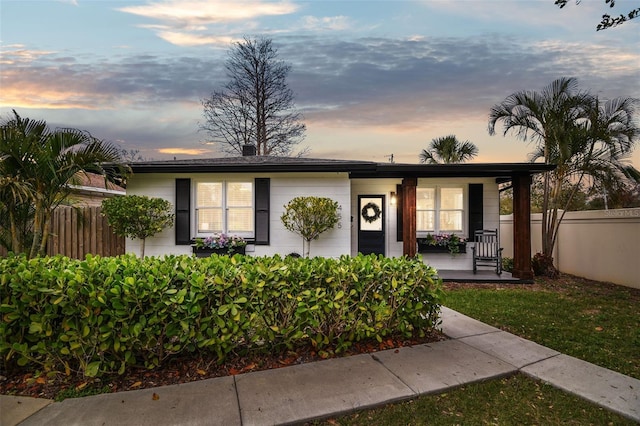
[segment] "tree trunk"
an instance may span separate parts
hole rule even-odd
[[[42,236],[43,208],[41,200],[37,199],[35,203],[34,213],[33,234],[33,238],[28,257],[31,259],[37,256]]]
[[[9,209],[9,218],[11,238],[11,250],[15,253],[22,253],[23,249],[22,245],[21,240],[18,236],[18,231],[14,213],[12,209]]]
[[[51,218],[51,211],[49,210],[44,213],[44,217],[42,225],[42,233],[41,240],[39,245],[38,254],[40,256],[45,254],[46,246],[49,234],[50,234]]]

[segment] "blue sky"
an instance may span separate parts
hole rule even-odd
[[[74,127],[89,131],[95,136],[141,152],[144,157],[154,159],[221,156],[215,145],[206,144],[207,135],[197,130],[202,120],[201,100],[226,82],[223,65],[231,43],[245,36],[271,37],[281,59],[293,65],[288,81],[296,96],[296,106],[304,115],[308,133],[300,148],[308,147],[310,157],[355,159],[385,162],[392,153],[397,162],[414,163],[433,138],[453,134],[480,147],[476,162],[522,162],[534,147],[511,136],[488,136],[487,119],[491,107],[517,90],[539,90],[558,77],[577,77],[580,87],[606,98],[629,96],[640,98],[640,19],[606,31],[594,31],[603,13],[619,14],[638,6],[638,0],[616,0],[616,8],[610,11],[601,0],[572,1],[561,11],[549,0],[302,1],[96,1],[92,0],[60,1],[0,0],[0,117],[7,118],[13,108],[24,117],[46,120],[53,127]],[[630,160],[640,169],[640,149],[636,149]]]

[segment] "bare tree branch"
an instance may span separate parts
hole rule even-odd
[[[246,38],[241,42],[235,43],[230,52],[225,68],[229,81],[222,90],[217,90],[212,93],[210,98],[203,101],[205,123],[200,125],[200,129],[208,133],[212,142],[220,144],[224,152],[231,154],[240,154],[244,145],[255,145],[257,155],[287,156],[292,155],[294,147],[304,139],[306,128],[301,114],[294,110],[294,94],[285,82],[291,67],[278,59],[276,50],[269,39],[254,39]]]

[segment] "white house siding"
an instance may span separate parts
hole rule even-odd
[[[424,186],[443,185],[462,185],[465,189],[464,204],[464,214],[463,223],[465,236],[474,237],[468,235],[468,184],[483,184],[483,229],[498,229],[500,224],[499,207],[499,193],[498,186],[494,178],[420,178],[418,181],[418,187]],[[421,253],[424,262],[439,270],[472,270],[473,266],[472,249],[472,244],[467,244],[467,252],[453,255],[448,253]]]
[[[252,245],[247,246],[247,254],[259,256],[278,254],[284,255],[294,252],[302,254],[302,238],[284,228],[280,219],[284,211],[284,205],[297,196],[311,196],[328,197],[338,202],[341,207],[342,220],[335,229],[322,234],[318,240],[312,241],[310,256],[336,257],[350,252],[350,238],[348,222],[350,215],[350,183],[347,173],[311,173],[235,174],[208,174],[200,173],[188,174],[184,173],[174,174],[136,174],[128,184],[127,193],[131,195],[144,195],[163,198],[175,205],[175,178],[201,179],[206,176],[212,180],[270,178],[270,246]],[[158,256],[168,254],[191,254],[192,250],[189,245],[176,245],[174,229],[170,227],[161,233],[147,239],[145,254],[149,256]],[[139,241],[126,240],[126,251],[141,254]]]
[[[270,176],[270,246],[255,246],[255,254],[259,256],[277,254],[285,255],[294,252],[302,255],[302,237],[285,229],[280,219],[284,211],[284,206],[292,199],[299,196],[306,196],[327,197],[339,203],[342,218],[335,228],[324,233],[316,240],[312,241],[311,245],[310,256],[336,257],[350,253],[350,240],[348,220],[351,214],[350,205],[350,189],[348,173],[333,173],[316,174],[307,173],[293,174],[274,174]]]

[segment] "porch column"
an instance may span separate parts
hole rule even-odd
[[[403,229],[403,255],[410,257],[414,257],[417,251],[416,230],[416,194],[417,178],[404,178],[402,182],[402,203],[403,221],[402,225]]]
[[[533,274],[531,262],[531,228],[530,205],[530,196],[531,176],[527,173],[523,174],[518,174],[513,176],[513,230],[514,264],[512,273],[513,277],[525,280],[529,280],[533,279]]]

